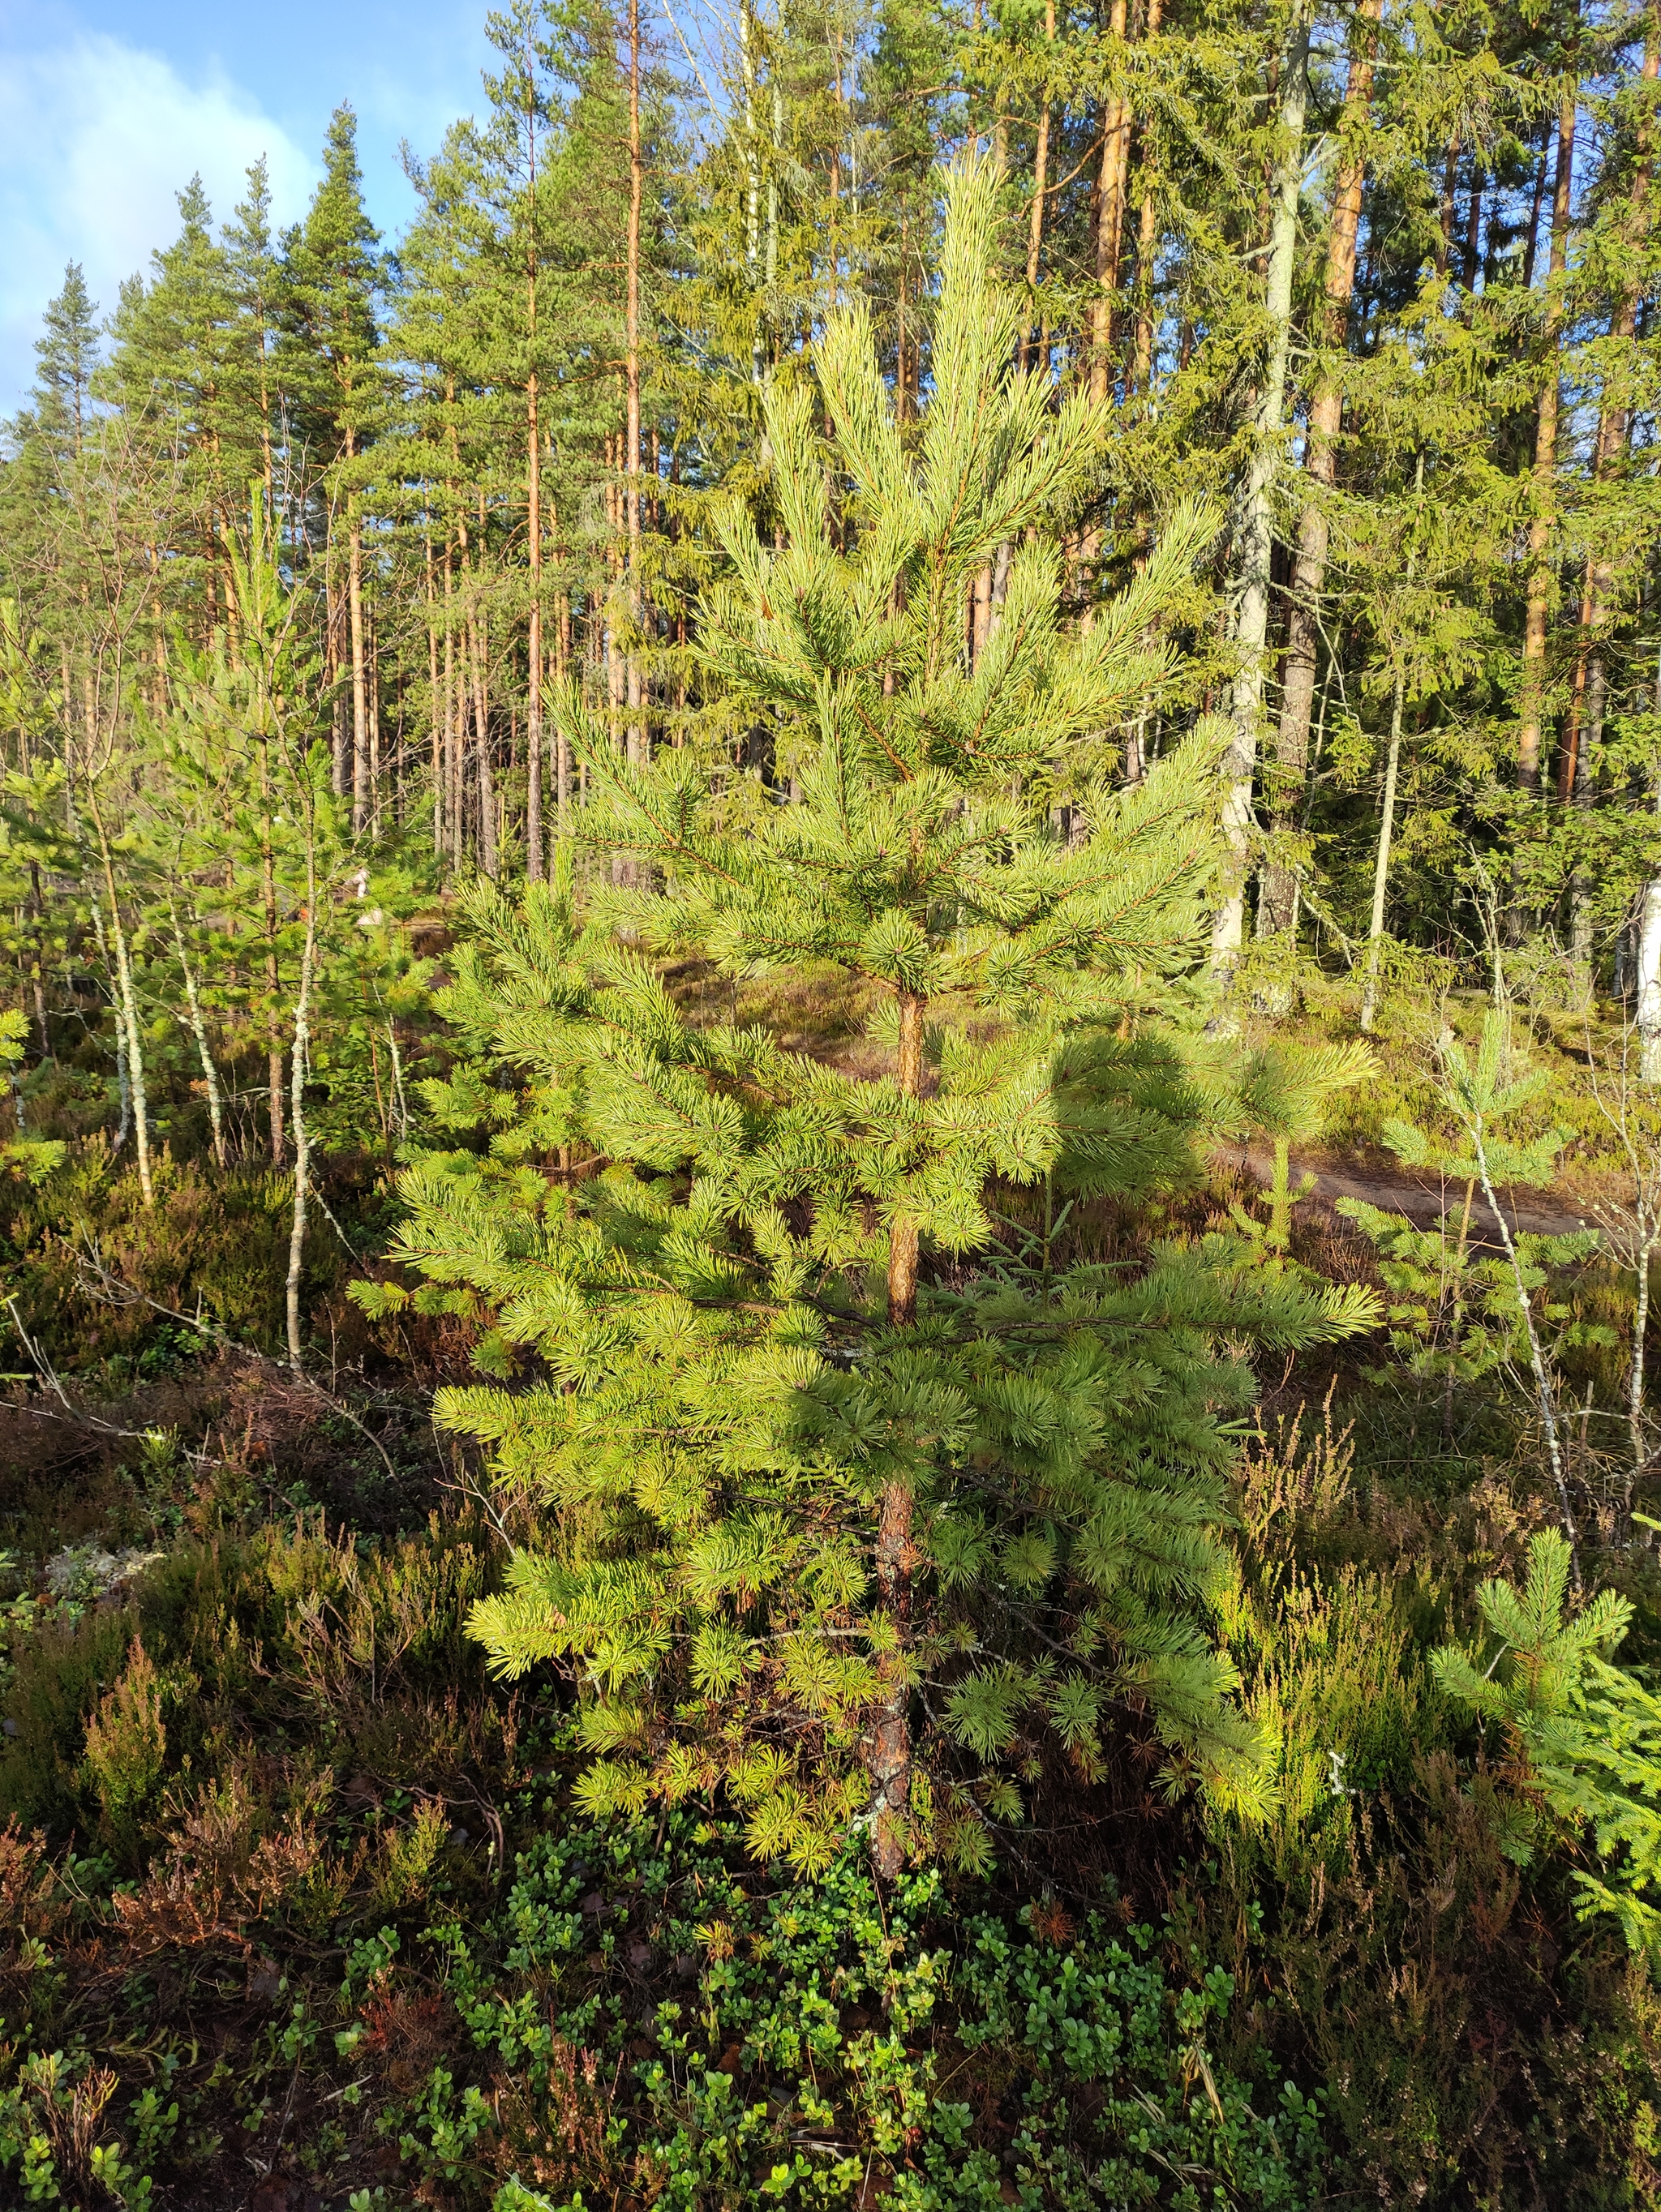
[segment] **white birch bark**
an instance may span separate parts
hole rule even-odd
[[[1269,329],[1266,358],[1254,416],[1250,449],[1239,500],[1233,585],[1233,638],[1238,659],[1229,705],[1233,732],[1220,769],[1224,781],[1221,821],[1226,852],[1212,937],[1212,969],[1226,983],[1237,966],[1243,940],[1244,900],[1255,826],[1253,794],[1265,689],[1267,641],[1270,602],[1274,482],[1282,459],[1285,402],[1308,76],[1310,0],[1293,0],[1280,70],[1279,140],[1273,179],[1265,304]]]

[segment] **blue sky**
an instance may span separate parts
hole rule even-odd
[[[81,260],[94,297],[107,313],[122,281],[177,232],[176,191],[198,170],[221,219],[240,196],[246,165],[263,153],[269,158],[277,219],[290,222],[301,212],[318,170],[317,156],[332,107],[349,98],[359,114],[361,156],[371,213],[390,237],[407,221],[414,204],[397,158],[402,138],[421,154],[435,149],[449,120],[478,106],[480,70],[490,56],[483,27],[486,0],[284,0],[281,8],[212,7],[196,0],[0,0],[0,415],[12,412],[31,381],[40,309],[58,288],[66,260]]]

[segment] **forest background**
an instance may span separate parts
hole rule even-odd
[[[23,2202],[179,2205],[958,2203],[1652,2203],[1658,2198],[1655,1879],[1661,1846],[1649,1279],[1661,1218],[1661,694],[1654,313],[1661,16],[1619,6],[795,5],[700,15],[520,3],[488,24],[498,60],[476,114],[406,163],[420,213],[395,242],[368,222],[347,106],[303,221],[277,233],[260,167],[228,220],[188,185],[177,240],[106,304],[69,268],[0,464],[0,903],[7,1378],[0,2173]]]

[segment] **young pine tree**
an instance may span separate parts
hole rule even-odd
[[[1108,787],[1106,732],[1167,680],[1168,649],[1153,640],[1209,526],[1178,515],[1133,586],[1081,636],[1063,632],[1054,529],[1088,483],[1103,445],[1103,411],[1013,372],[1023,304],[988,281],[997,178],[984,166],[951,180],[931,400],[914,435],[897,425],[861,305],[832,320],[806,383],[770,385],[764,419],[787,544],[769,550],[737,506],[724,522],[732,580],[708,599],[700,631],[703,665],[792,770],[791,792],[724,788],[688,748],[632,768],[572,696],[559,701],[597,787],[589,835],[630,864],[578,909],[569,862],[517,910],[485,886],[446,1007],[467,1049],[456,1079],[431,1094],[442,1117],[490,1140],[413,1168],[399,1255],[429,1280],[417,1299],[489,1310],[480,1383],[441,1394],[440,1419],[484,1443],[539,1531],[473,1626],[505,1675],[556,1658],[580,1683],[587,1804],[602,1810],[727,1787],[760,1855],[822,1866],[851,1824],[866,1824],[885,1877],[915,1849],[980,1863],[1049,1757],[1098,1773],[1110,1709],[1134,1699],[1181,1765],[1249,1793],[1258,1769],[1204,1625],[1230,1448],[1222,1417],[1251,1398],[1241,1342],[1307,1343],[1354,1322],[1355,1305],[1254,1267],[1244,1241],[1160,1249],[1145,1274],[1019,1256],[998,1218],[1010,1189],[1138,1194],[1188,1174],[1200,1095],[1153,1009],[1194,971],[1216,842],[1208,803],[1216,749],[1201,737],[1129,793]],[[709,1022],[672,982],[689,951],[728,976],[850,988],[869,1015],[856,1065],[785,1048],[774,1027]],[[965,617],[974,578],[1004,543],[1019,544],[978,664]],[[1059,831],[1057,792],[1085,795]]]

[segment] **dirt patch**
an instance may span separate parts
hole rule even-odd
[[[1462,1212],[1465,1194],[1463,1184],[1401,1170],[1389,1175],[1354,1158],[1335,1163],[1322,1158],[1294,1155],[1291,1163],[1294,1185],[1307,1173],[1315,1176],[1314,1194],[1332,1204],[1348,1197],[1406,1217],[1419,1228],[1434,1228],[1447,1212]],[[1498,1192],[1512,1233],[1562,1237],[1597,1225],[1585,1213],[1566,1210],[1548,1194],[1521,1188]],[[1502,1249],[1496,1218],[1479,1191],[1472,1197],[1471,1239],[1477,1245]],[[1273,1176],[1273,1158],[1268,1151],[1228,1149],[1226,1161],[1266,1187]]]

